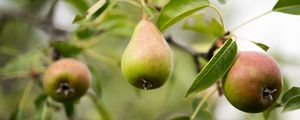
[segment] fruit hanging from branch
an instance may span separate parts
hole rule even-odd
[[[125,77],[129,82],[129,83],[138,88],[145,89],[153,89],[161,87],[166,81],[170,75],[172,70],[173,62],[172,54],[170,49],[165,39],[161,33],[153,23],[145,18],[143,18],[137,25],[131,38],[131,40],[123,54],[121,62],[122,71]]]
[[[246,51],[238,53],[235,63],[234,63],[223,81],[223,87],[224,93],[227,99],[233,106],[242,111],[252,113],[256,113],[261,112],[267,109],[276,101],[280,94],[282,86],[282,76],[278,65],[275,60],[266,54],[258,52],[250,51]]]
[[[63,102],[72,102],[77,100],[85,94],[88,89],[90,85],[91,79],[90,71],[89,70],[85,64],[77,60],[69,58],[65,58],[67,59],[62,59],[55,62],[50,65],[49,66],[44,75],[43,84],[44,88],[46,92],[50,97],[56,101]]]

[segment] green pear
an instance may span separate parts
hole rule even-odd
[[[242,111],[252,113],[256,113],[264,111],[267,109],[276,101],[280,94],[282,87],[282,76],[278,65],[275,60],[274,60],[268,55],[264,53],[249,51],[239,52],[235,62],[230,69],[227,74],[223,82],[223,88],[224,94],[227,99],[233,106]]]
[[[164,37],[153,23],[147,19],[143,18],[136,26],[130,41],[122,56],[121,65],[122,71],[125,77],[129,82],[129,83],[138,88],[145,89],[153,89],[161,87],[167,80],[171,73],[173,64],[173,60],[171,51]]]

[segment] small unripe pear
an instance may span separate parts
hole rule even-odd
[[[170,49],[165,39],[155,25],[150,21],[146,19],[142,19],[136,26],[132,36],[130,42],[124,52],[122,57],[121,64],[122,71],[125,77],[129,82],[129,83],[138,88],[145,89],[153,89],[161,87],[166,81],[170,75],[172,70],[173,62],[172,54]]]
[[[268,55],[264,53],[249,51],[240,52],[237,56],[235,63],[234,63],[223,81],[223,88],[225,96],[227,99],[233,106],[242,111],[252,113],[256,113],[264,111],[267,109],[276,101],[280,94],[282,86],[282,78],[280,70],[278,65],[275,60],[274,60]]]
[[[67,59],[62,59],[50,64],[44,75],[43,84],[44,88],[46,92],[50,97],[56,101],[61,102],[70,102],[78,100],[79,98],[85,94],[88,89],[90,85],[91,77],[90,72],[89,70],[85,64],[77,60],[69,58],[65,58]]]

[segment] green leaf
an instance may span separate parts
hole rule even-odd
[[[288,101],[285,105],[282,111],[283,112],[285,112],[295,110],[300,108],[300,96],[295,96],[297,97],[294,97],[288,100]]]
[[[196,118],[194,119],[199,120],[213,120],[211,113],[205,110],[200,110],[197,114]]]
[[[258,42],[252,41],[253,43],[257,45],[257,46],[261,48],[265,51],[266,51],[270,48],[266,45]]]
[[[84,14],[89,7],[89,6],[86,0],[65,0],[65,1],[73,6],[82,14]]]
[[[194,99],[192,104],[193,110],[195,110],[199,103],[203,98],[201,97]],[[206,109],[208,106],[208,104],[206,100],[205,102],[202,106],[200,110]]]
[[[268,119],[273,109],[274,110],[276,108],[281,107],[281,104],[275,102],[272,106],[265,111],[264,110],[263,115],[265,119],[266,120]]]
[[[90,38],[95,35],[98,31],[97,29],[89,28],[81,28],[77,29],[76,33],[77,37],[81,40],[85,40],[89,38]]]
[[[209,16],[205,16],[204,14],[198,14],[194,15],[190,18],[184,22],[183,27],[184,29],[188,29],[201,33],[205,35],[216,37],[218,38],[222,36],[224,32],[222,25],[214,18]]]
[[[85,19],[86,20],[92,20],[96,18],[104,12],[108,7],[110,3],[109,1],[105,0],[100,0],[93,5],[93,6],[88,9],[84,16],[80,15],[76,15],[73,21],[73,23],[76,23],[81,21]]]
[[[226,4],[226,0],[219,0],[217,1],[221,4]]]
[[[35,106],[37,110],[37,111],[41,110],[43,106],[47,99],[47,94],[42,94],[40,95],[35,99],[34,104],[35,102]]]
[[[274,5],[273,11],[281,12],[289,14],[300,15],[300,0],[278,0],[278,1],[275,6]]]
[[[294,87],[292,88],[286,92],[284,94],[281,100],[282,103],[284,104],[290,99],[297,96],[300,96],[300,88],[298,87]]]
[[[20,110],[21,109],[16,109],[10,116],[9,120],[25,120],[25,115],[24,111]]]
[[[68,118],[71,118],[69,119],[73,118],[74,112],[75,111],[74,107],[74,103],[64,103],[65,112]]]
[[[163,30],[174,24],[184,18],[199,10],[209,6],[209,1],[207,0],[171,0],[162,10],[158,18],[157,23],[159,29],[162,30]]]
[[[53,41],[55,42],[51,42],[50,45],[51,46],[55,48],[57,51],[58,49],[59,54],[63,56],[68,57],[76,55],[80,53],[83,49],[77,46],[70,43],[65,42],[61,41]]]
[[[212,58],[200,72],[197,76],[193,83],[189,89],[186,95],[186,97],[193,93],[198,92],[199,92],[206,89],[212,85],[213,85],[213,83],[224,75],[229,69],[234,62],[236,57],[237,51],[237,47],[236,42],[230,39],[228,40],[227,40],[221,48]]]
[[[190,117],[188,116],[180,116],[176,117],[169,120],[190,120]]]
[[[96,94],[97,97],[101,97],[102,93],[102,82],[103,78],[102,80],[99,70],[98,72],[95,66],[94,68],[93,65],[89,65],[89,69],[90,68],[93,80],[91,81],[93,82],[92,85],[93,90]]]

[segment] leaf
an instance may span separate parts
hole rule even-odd
[[[91,81],[93,82],[92,85],[93,90],[96,94],[97,97],[101,97],[102,93],[102,82],[103,78],[102,80],[99,70],[98,72],[95,66],[94,68],[93,65],[89,65],[89,69],[90,68],[93,80]]]
[[[74,113],[75,109],[74,110],[74,105],[71,101],[71,103],[64,103],[65,112],[68,118],[71,118],[69,119],[73,118]]]
[[[255,44],[259,47],[263,49],[265,51],[266,51],[270,48],[266,45],[258,42],[252,41],[251,42]]]
[[[42,109],[43,105],[46,101],[48,96],[46,95],[48,94],[42,94],[40,95],[35,99],[34,104],[35,102],[35,106],[38,112],[39,111]]]
[[[83,20],[92,20],[94,19],[103,13],[108,7],[110,3],[109,1],[104,0],[100,0],[97,2],[91,7],[87,10],[84,16],[80,15],[76,15],[73,21],[73,23],[75,23],[79,22]]]
[[[162,31],[172,25],[184,18],[199,10],[209,6],[209,1],[207,0],[171,0],[162,10],[158,18],[157,23],[158,28]]]
[[[190,18],[184,22],[183,27],[184,29],[188,29],[201,33],[205,35],[216,37],[218,38],[222,36],[224,32],[222,25],[218,22],[215,18],[206,16],[203,14],[198,14],[194,15]]]
[[[199,103],[203,98],[201,97],[194,99],[192,104],[193,110],[195,110]],[[202,106],[200,110],[205,109],[208,107],[208,104],[206,100],[205,102]]]
[[[295,110],[300,108],[300,96],[295,96],[297,97],[294,97],[288,100],[288,101],[285,105],[282,111],[283,112],[285,112]]]
[[[300,0],[278,0],[278,1],[275,6],[274,5],[273,11],[281,12],[289,14],[300,15]]]
[[[236,57],[237,51],[237,47],[236,42],[230,39],[228,40],[227,40],[221,48],[212,58],[200,72],[197,76],[193,83],[189,89],[186,95],[186,97],[193,93],[202,91],[202,90],[206,89],[211,86],[214,82],[223,76],[229,69],[234,62]]]
[[[25,117],[24,111],[20,110],[21,109],[16,109],[10,116],[9,120],[26,120],[24,119]]]
[[[197,114],[196,118],[194,119],[197,120],[213,120],[212,117],[211,113],[205,110],[200,110]]]
[[[226,4],[226,0],[219,0],[217,1],[221,4]]]
[[[81,40],[85,40],[89,38],[90,38],[95,35],[98,31],[97,29],[89,28],[81,28],[77,29],[76,33],[77,37]]]
[[[169,120],[190,120],[190,117],[188,116],[180,116],[176,117]]]
[[[272,106],[265,111],[264,110],[263,115],[265,119],[266,120],[269,118],[270,114],[272,111],[273,110],[276,108],[281,107],[281,104],[280,104],[276,102],[272,105]]]
[[[292,88],[286,92],[284,94],[281,100],[282,103],[284,104],[290,99],[297,96],[300,96],[300,88],[298,87],[294,87]]]
[[[51,46],[55,48],[57,51],[58,49],[59,54],[63,56],[68,57],[76,55],[80,53],[83,49],[77,46],[70,43],[69,43],[62,41],[53,41],[55,42],[51,42],[50,45]]]
[[[86,12],[86,11],[89,7],[89,6],[86,0],[65,0],[65,1],[73,6],[82,14]]]

